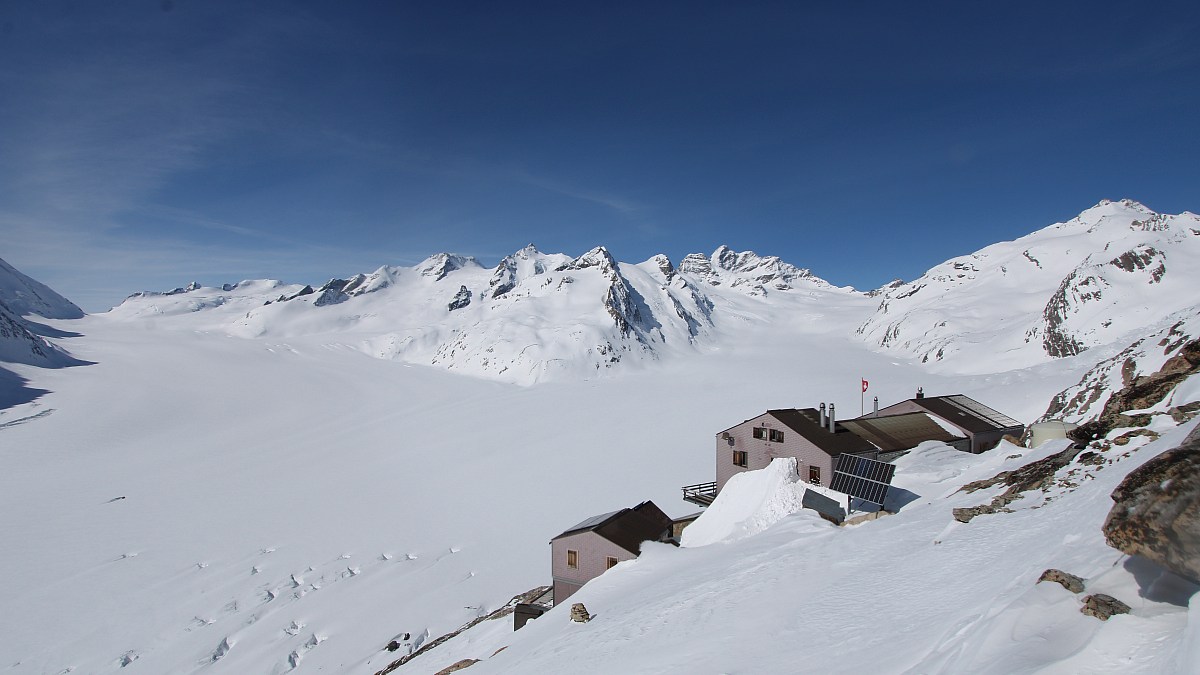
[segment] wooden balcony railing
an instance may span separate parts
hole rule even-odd
[[[715,499],[717,492],[716,481],[692,485],[682,487],[683,497],[684,500],[701,506],[710,506]]]

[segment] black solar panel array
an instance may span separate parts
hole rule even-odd
[[[882,506],[895,471],[895,465],[855,455],[843,454],[838,458],[830,488],[864,500]]]

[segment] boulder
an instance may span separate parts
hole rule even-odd
[[[1181,576],[1200,583],[1200,427],[1196,427],[1181,445],[1156,457],[1132,472],[1120,483],[1111,496],[1115,503],[1103,527],[1107,544],[1128,554],[1142,556]]]
[[[1075,575],[1051,568],[1045,571],[1038,580],[1038,584],[1044,581],[1054,582],[1059,584],[1069,591],[1076,594],[1081,593],[1084,589],[1084,584],[1083,579]]]
[[[1130,607],[1124,603],[1106,594],[1096,594],[1085,597],[1081,612],[1087,615],[1093,616],[1106,622],[1110,616],[1117,614],[1125,614],[1130,611]]]
[[[570,615],[571,621],[576,622],[585,623],[591,620],[592,617],[586,609],[583,603],[574,603],[571,608]]]

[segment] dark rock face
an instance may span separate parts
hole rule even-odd
[[[456,294],[453,299],[448,305],[448,310],[452,311],[466,307],[471,303],[471,292],[467,289],[465,285],[460,285],[460,289]]]
[[[1128,475],[1111,495],[1115,503],[1103,527],[1107,543],[1123,552],[1144,557],[1183,577],[1200,583],[1200,427],[1188,436],[1183,444],[1154,458]]]
[[[1083,606],[1080,611],[1085,614],[1098,618],[1104,621],[1116,614],[1125,614],[1130,611],[1130,607],[1126,604],[1106,594],[1096,594],[1085,597]]]
[[[1128,372],[1123,372],[1125,387],[1111,395],[1104,405],[1101,414],[1095,419],[1081,425],[1069,435],[1077,441],[1085,442],[1104,437],[1114,428],[1124,427],[1145,426],[1151,421],[1148,415],[1125,416],[1124,411],[1150,408],[1164,399],[1179,384],[1195,373],[1200,372],[1200,340],[1192,339],[1181,346],[1176,354],[1167,360],[1157,372],[1148,375],[1136,376]],[[1064,394],[1060,394],[1052,403],[1047,412],[1047,417],[1069,406]],[[1199,408],[1188,403],[1173,410],[1172,416],[1186,419]],[[1097,391],[1091,395],[1097,397],[1102,394]]]
[[[1057,583],[1070,592],[1078,594],[1084,590],[1084,584],[1083,579],[1075,575],[1053,568],[1045,571],[1038,580],[1038,583],[1045,581]]]
[[[1079,280],[1076,271],[1072,271],[1062,282],[1043,310],[1045,329],[1043,347],[1047,354],[1056,358],[1060,358],[1077,355],[1088,348],[1075,339],[1063,326],[1067,319],[1079,304],[1101,297],[1100,279],[1091,277]]]
[[[1048,457],[1032,462],[1012,471],[1004,471],[991,478],[973,482],[964,486],[960,490],[970,493],[1002,483],[1009,486],[1007,490],[993,499],[990,503],[974,507],[953,509],[953,517],[960,522],[966,523],[978,515],[1011,511],[1006,506],[1020,497],[1023,493],[1031,490],[1048,488],[1054,481],[1056,472],[1071,463],[1080,452],[1082,448],[1072,447]]]

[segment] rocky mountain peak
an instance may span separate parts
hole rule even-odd
[[[435,281],[440,280],[453,271],[472,266],[479,266],[475,258],[462,256],[443,252],[430,256],[417,266],[417,270],[423,277],[432,277]]]
[[[558,267],[555,271],[580,270],[592,267],[599,267],[604,274],[611,274],[617,267],[617,263],[604,246],[597,246],[584,254]]]

